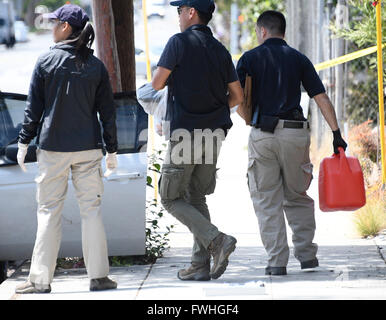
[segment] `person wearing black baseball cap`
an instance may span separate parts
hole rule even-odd
[[[202,24],[207,25],[212,18],[212,15],[215,9],[215,3],[211,0],[181,0],[179,1],[174,1],[170,2],[170,5],[179,7],[176,9],[178,10],[180,26],[181,32],[185,31],[191,24],[191,20],[184,19],[184,14],[181,18],[181,13],[187,9],[194,9]],[[193,10],[188,13],[193,13]]]
[[[98,113],[103,127],[103,138],[107,152],[106,167],[111,170],[117,167],[116,153],[117,149],[117,140],[115,107],[108,73],[103,63],[93,55],[91,48],[95,36],[93,28],[85,11],[77,5],[66,4],[44,18],[54,21],[53,38],[56,45],[48,52],[40,56],[34,69],[29,91],[23,126],[19,134],[18,144],[19,148],[17,157],[20,167],[25,171],[24,160],[29,144],[33,138],[37,136],[39,173],[37,179],[38,227],[28,280],[16,288],[16,293],[50,293],[61,239],[61,214],[68,186],[68,180],[70,172],[78,200],[82,222],[82,250],[89,278],[91,291],[113,289],[117,288],[117,283],[108,278],[109,266],[106,237],[100,209],[103,190],[101,162],[103,158],[101,130],[98,119]]]
[[[212,0],[182,0],[170,2],[171,6],[177,6],[181,33],[176,34],[170,38],[161,56],[152,83],[153,88],[157,90],[164,88],[167,82],[169,95],[166,118],[170,123],[171,137],[160,180],[160,191],[161,201],[165,209],[190,229],[194,236],[194,243],[190,267],[179,270],[177,276],[181,280],[189,280],[204,281],[218,278],[225,272],[230,254],[235,250],[237,239],[220,231],[210,220],[210,215],[206,202],[206,196],[214,192],[216,181],[216,165],[221,142],[232,125],[230,117],[230,109],[243,101],[243,93],[230,54],[222,44],[214,38],[208,25],[216,6]],[[184,159],[190,158],[187,154],[194,154],[194,159],[180,163],[174,160],[175,150],[180,150],[180,142],[190,146],[182,149]],[[214,134],[204,140],[195,136],[197,132]],[[182,142],[178,141],[180,131],[188,131]],[[211,268],[211,258],[214,263]],[[216,135],[221,134],[220,140]]]

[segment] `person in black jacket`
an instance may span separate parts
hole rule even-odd
[[[67,4],[45,17],[54,21],[53,36],[56,45],[47,53],[40,56],[34,69],[29,91],[23,126],[19,135],[18,164],[25,171],[24,159],[30,142],[37,135],[37,157],[39,168],[39,174],[37,178],[38,224],[36,240],[33,252],[29,277],[27,282],[16,288],[16,293],[50,293],[61,237],[61,213],[68,186],[69,172],[71,174],[79,205],[82,219],[82,246],[85,263],[90,281],[90,290],[116,289],[117,283],[107,277],[109,270],[107,243],[100,208],[103,189],[101,162],[103,158],[101,130],[98,119],[98,113],[103,127],[103,138],[107,152],[106,167],[113,171],[117,166],[116,153],[117,149],[116,116],[112,91],[107,70],[102,62],[93,55],[92,45],[95,35],[86,12],[78,6]]]

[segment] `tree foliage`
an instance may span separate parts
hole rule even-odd
[[[242,51],[250,49],[257,45],[257,41],[255,31],[255,27],[256,21],[259,15],[263,12],[267,10],[277,10],[285,14],[285,1],[281,0],[222,0],[216,1],[216,6],[219,13],[223,15],[229,20],[230,18],[230,8],[232,3],[237,2],[243,22],[239,22],[241,29],[241,37],[242,41],[241,46]]]
[[[373,6],[371,1],[361,0],[349,0],[348,3],[350,7],[350,20],[349,27],[341,30],[337,30],[333,27],[332,27],[336,34],[346,39],[354,42],[359,48],[363,48],[375,45],[377,41],[376,38],[377,35],[376,30],[376,8]],[[384,4],[383,4],[381,12],[383,24],[382,27],[383,42],[386,42],[386,9]]]
[[[376,54],[372,54],[349,63],[352,80],[349,84],[350,95],[349,98],[348,113],[351,119],[354,123],[358,124],[370,119],[376,124],[378,112],[377,87],[377,59]],[[376,9],[373,5],[373,1],[359,0],[348,0],[350,10],[349,17],[350,15],[349,27],[338,30],[331,24],[331,28],[337,37],[341,37],[352,42],[353,46],[353,51],[376,45],[377,41],[376,22]],[[386,9],[384,4],[381,11],[382,19],[382,33],[383,37],[382,42],[386,43]],[[383,55],[384,67],[386,59],[386,51],[384,48]],[[358,82],[359,74],[363,80]],[[386,80],[384,68],[384,82]]]
[[[248,40],[242,44],[243,49],[246,50],[255,47],[257,44],[257,40],[255,32],[255,27],[257,19],[261,13],[267,10],[276,10],[281,12],[285,15],[285,1],[281,0],[238,0],[238,4],[242,15],[243,15],[244,21],[242,25],[243,30],[249,33]]]
[[[47,6],[50,10],[55,10],[60,7],[69,2],[72,4],[80,5],[80,1],[78,0],[66,1],[68,0],[41,0],[43,1],[39,1],[39,5],[43,5]]]

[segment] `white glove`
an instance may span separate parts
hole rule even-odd
[[[17,161],[21,169],[25,172],[27,172],[27,170],[24,163],[26,155],[27,155],[28,148],[28,144],[23,144],[19,142],[18,144]]]
[[[105,162],[106,160],[106,169],[107,169],[104,175],[106,177],[108,177],[113,172],[114,172],[118,165],[117,156],[116,152],[114,153],[108,153],[107,151]]]

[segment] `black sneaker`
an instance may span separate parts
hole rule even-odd
[[[213,258],[213,265],[211,270],[210,275],[212,279],[216,279],[220,277],[225,271],[228,264],[228,259],[231,253],[235,250],[237,241],[234,237],[227,235],[221,232],[211,243],[208,248],[208,252],[209,251]]]
[[[33,283],[28,280],[15,288],[15,293],[20,294],[24,294],[43,293],[50,293],[51,291],[51,287],[50,285],[46,286],[37,285]]]
[[[287,272],[286,267],[275,267],[267,266],[265,269],[265,275],[287,275]]]
[[[90,291],[100,291],[105,290],[116,289],[117,287],[117,283],[107,277],[103,277],[105,278],[91,279],[90,282]]]
[[[316,257],[315,259],[302,262],[301,263],[301,270],[306,271],[317,271],[319,266],[318,260]]]

